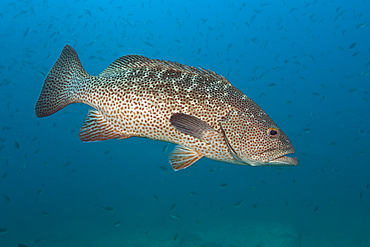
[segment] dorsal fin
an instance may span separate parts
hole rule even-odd
[[[150,63],[151,61],[150,59],[143,56],[137,55],[127,55],[121,57],[117,59],[107,67],[104,71],[99,74],[99,76],[105,77],[120,74],[131,68],[138,68]]]
[[[107,67],[104,71],[98,75],[102,77],[107,77],[117,75],[124,73],[128,70],[138,68],[154,68],[162,70],[165,69],[171,69],[179,71],[186,73],[195,74],[206,77],[208,79],[216,80],[221,81],[227,84],[231,84],[225,77],[214,72],[210,70],[206,70],[202,68],[196,68],[192,66],[183,65],[179,63],[170,61],[150,59],[146,57],[138,55],[127,55],[121,57],[117,59]]]

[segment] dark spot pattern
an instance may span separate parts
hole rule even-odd
[[[38,116],[50,115],[70,103],[80,102],[90,105],[101,113],[107,123],[111,124],[113,129],[123,130],[123,136],[137,136],[180,144],[191,148],[209,158],[230,163],[238,163],[232,155],[225,141],[225,137],[239,157],[244,161],[252,165],[256,165],[270,161],[288,153],[293,153],[294,149],[288,138],[259,106],[239,90],[230,84],[226,78],[211,71],[192,67],[162,60],[153,60],[142,56],[134,55],[123,56],[115,61],[98,76],[88,75],[83,69],[74,51],[71,47],[69,51],[72,57],[64,58],[63,52],[47,77],[38,102],[36,106],[36,112]],[[199,118],[220,133],[219,137],[207,144],[192,136],[181,132],[174,128],[169,121],[173,113],[183,113]],[[279,138],[271,138],[267,132],[270,127],[276,128],[279,133]],[[55,98],[59,102],[50,103],[50,98]],[[224,123],[224,135],[220,123]]]

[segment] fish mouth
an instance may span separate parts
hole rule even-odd
[[[269,164],[274,165],[290,166],[294,166],[298,164],[298,158],[294,157],[291,157],[283,155],[283,156],[278,157],[278,158],[273,160],[269,162]]]
[[[294,166],[298,164],[298,158],[294,157],[290,157],[286,155],[290,154],[294,154],[296,150],[292,149],[287,149],[281,153],[280,151],[278,157],[268,160],[268,165],[271,165],[276,166],[274,165],[281,166]],[[274,153],[278,150],[270,150],[266,153]]]

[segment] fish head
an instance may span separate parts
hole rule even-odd
[[[255,109],[254,113],[234,111],[232,111],[220,121],[221,129],[225,141],[230,153],[234,159],[236,163],[244,165],[248,164],[254,166],[297,165],[299,160],[285,155],[295,153],[295,150],[290,140],[285,134],[262,109],[257,106],[256,107],[260,109]]]

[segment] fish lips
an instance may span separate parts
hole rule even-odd
[[[274,165],[290,166],[294,166],[298,164],[298,158],[294,157],[285,156],[285,155],[269,162],[269,164]]]
[[[277,152],[278,151],[279,154],[278,157],[268,160],[267,164],[269,165],[276,166],[274,165],[281,166],[294,166],[298,164],[298,159],[299,158],[286,156],[287,154],[291,154],[295,153],[295,149],[293,149],[295,148],[287,149],[284,151],[283,152],[276,150],[269,150],[264,153],[265,155],[269,153],[271,153],[272,154]],[[271,155],[273,156],[275,155]]]

